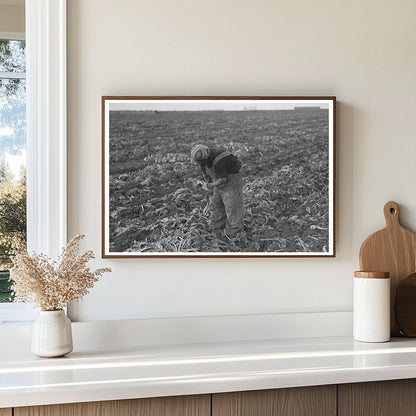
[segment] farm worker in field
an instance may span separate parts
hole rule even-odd
[[[213,190],[211,225],[213,231],[223,231],[226,237],[233,239],[240,236],[244,229],[243,219],[244,213],[242,189],[243,185],[241,170],[242,165],[238,158],[228,151],[223,149],[213,149],[201,144],[197,144],[191,150],[191,161],[199,164],[208,188]]]

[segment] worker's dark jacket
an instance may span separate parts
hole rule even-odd
[[[213,149],[208,159],[208,168],[214,169],[216,178],[226,177],[230,174],[238,173],[241,168],[241,162],[234,155],[227,151],[223,149]]]

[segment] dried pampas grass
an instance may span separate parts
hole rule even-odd
[[[87,294],[102,274],[112,270],[108,268],[103,268],[92,271],[87,267],[88,260],[95,258],[93,252],[89,251],[78,255],[80,242],[85,235],[76,235],[63,249],[58,261],[54,261],[44,254],[28,254],[26,249],[17,252],[12,260],[13,266],[10,271],[10,277],[13,282],[12,289],[15,295],[14,302],[26,302],[35,304],[42,310],[52,311],[61,309],[69,305],[72,301],[80,299]]]

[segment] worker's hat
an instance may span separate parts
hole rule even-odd
[[[194,162],[208,158],[210,154],[210,150],[207,146],[200,144],[196,144],[191,150],[191,162]]]

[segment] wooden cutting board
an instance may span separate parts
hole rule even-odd
[[[378,271],[390,273],[391,287],[391,335],[396,336],[400,335],[400,331],[394,319],[394,303],[397,286],[401,279],[416,271],[416,234],[402,227],[399,221],[399,207],[397,203],[393,201],[388,201],[384,207],[384,214],[386,222],[386,228],[376,232],[368,237],[362,244],[359,257],[361,271]]]

